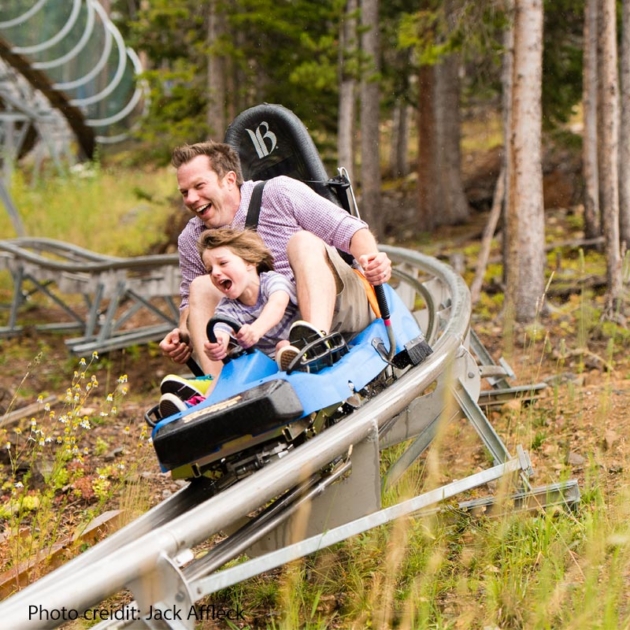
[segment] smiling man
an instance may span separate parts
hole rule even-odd
[[[257,232],[274,255],[275,270],[296,282],[298,303],[302,319],[309,323],[316,335],[334,332],[357,332],[366,327],[373,318],[362,280],[340,256],[336,249],[351,253],[369,284],[381,284],[390,280],[391,262],[385,253],[378,251],[377,243],[366,224],[316,193],[305,184],[289,177],[281,176],[267,181],[263,192]],[[227,227],[243,231],[255,181],[243,181],[238,153],[228,144],[210,141],[175,148],[171,161],[177,170],[177,182],[184,204],[194,215],[179,236],[178,245],[182,278],[179,326],[169,333],[159,345],[164,353],[178,363],[185,363],[193,353],[206,374],[218,375],[222,364],[211,361],[204,351],[206,325],[222,296],[207,274],[197,248],[198,238],[205,229]]]

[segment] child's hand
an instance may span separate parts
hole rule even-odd
[[[219,361],[223,359],[227,356],[227,351],[229,340],[229,335],[226,333],[217,332],[216,335],[217,339],[217,343],[205,342],[204,345],[204,353],[213,361]]]
[[[252,325],[244,324],[236,335],[238,341],[242,348],[246,349],[251,347],[255,345],[259,341],[261,336]]]

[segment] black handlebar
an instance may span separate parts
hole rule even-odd
[[[230,326],[235,333],[238,333],[241,327],[240,323],[226,316],[217,316],[211,318],[208,322],[206,328],[206,332],[208,339],[211,343],[217,343],[217,338],[214,332],[214,328],[217,323],[224,323]],[[228,356],[222,360],[225,365],[234,357]],[[240,354],[238,351],[236,354]]]
[[[389,307],[387,302],[383,285],[374,285],[374,289],[381,315],[383,320],[389,320],[390,316]]]

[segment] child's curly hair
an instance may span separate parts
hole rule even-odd
[[[272,271],[274,267],[273,255],[256,232],[249,229],[243,231],[230,228],[208,229],[200,235],[197,245],[200,256],[207,250],[211,250],[221,247],[228,247],[233,253],[247,262],[255,265],[259,274],[266,271]]]

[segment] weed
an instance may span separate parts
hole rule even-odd
[[[74,523],[74,533],[80,532],[87,523],[99,513],[114,494],[119,494],[135,467],[122,460],[92,469],[85,463],[90,451],[103,452],[104,443],[97,441],[95,447],[91,447],[91,429],[98,419],[115,417],[120,403],[128,391],[126,375],[119,377],[113,390],[101,400],[96,399],[100,385],[96,374],[89,374],[97,363],[98,355],[94,353],[89,363],[82,358],[62,399],[63,408],[59,414],[47,403],[42,405],[41,412],[12,428],[1,430],[0,437],[6,457],[4,482],[0,490],[0,520],[4,522],[7,539],[4,557],[5,568],[16,568],[17,587],[21,586],[19,568],[21,562],[37,559],[35,573],[45,571],[45,564],[40,562],[48,557],[62,538],[68,534],[65,510],[79,500],[85,507],[81,518]],[[24,385],[33,371],[41,369],[43,357],[38,355],[23,378],[19,391]],[[29,580],[38,576],[30,573]]]

